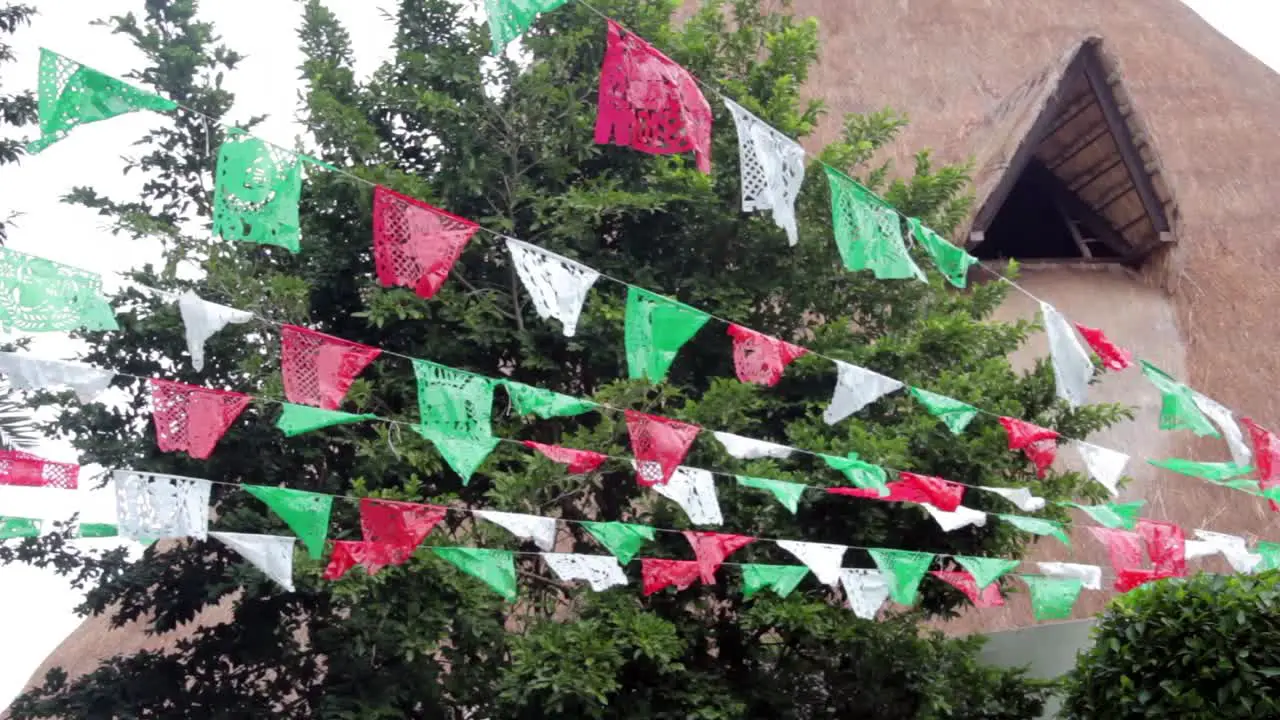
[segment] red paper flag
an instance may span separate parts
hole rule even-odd
[[[689,449],[700,430],[697,426],[658,416],[627,410],[625,414],[633,453],[637,463],[637,481],[641,486],[665,485],[684,459]]]
[[[916,474],[908,472],[899,472],[900,480],[908,486],[913,488],[926,499],[925,501],[946,512],[954,512],[960,504],[964,493],[964,486],[941,478]]]
[[[698,580],[700,573],[699,563],[694,561],[641,558],[643,595],[647,596],[673,585],[678,590],[685,590]]]
[[[902,481],[895,481],[885,484],[890,493],[882,497],[877,490],[872,488],[838,487],[827,488],[827,493],[870,499],[875,499],[887,502],[907,502],[920,504],[931,503],[930,498],[918,487]]]
[[[1036,467],[1038,476],[1042,478],[1056,456],[1057,442],[1059,435],[1056,431],[1038,426],[1022,420],[1008,417],[999,417],[1008,435],[1008,445],[1010,450],[1022,450]]]
[[[0,450],[0,485],[6,485],[68,489],[77,489],[79,465],[62,463],[45,460],[33,454],[16,450]]]
[[[738,535],[696,531],[685,531],[683,534],[694,550],[703,584],[715,584],[715,573],[729,555],[755,541],[754,537]]]
[[[402,286],[412,288],[419,296],[430,298],[439,290],[470,239],[479,228],[477,224],[378,185],[373,195],[373,245],[375,265],[379,281],[383,286]]]
[[[344,575],[357,564],[362,565],[368,574],[372,575],[382,568],[391,565],[404,563],[412,553],[412,550],[384,543],[361,541],[334,541],[334,547],[328,564],[323,574],[325,580],[336,580]]]
[[[1110,341],[1101,330],[1075,323],[1075,326],[1093,350],[1098,354],[1106,368],[1116,371],[1124,370],[1133,364],[1133,354],[1129,351],[1119,348]]]
[[[595,470],[607,460],[608,456],[596,452],[539,443],[531,441],[521,441],[525,446],[535,450],[554,462],[566,465],[570,474],[584,474]]]
[[[1127,592],[1143,584],[1166,577],[1154,569],[1137,568],[1139,569],[1126,569],[1118,570],[1114,588],[1120,592]]]
[[[158,446],[162,452],[185,451],[193,458],[207,459],[222,436],[248,404],[251,398],[243,394],[167,381],[152,378],[151,382],[153,419],[156,429]]]
[[[807,353],[807,349],[737,325],[729,325],[728,333],[733,339],[734,361],[736,374],[739,381],[773,387],[781,378],[785,369],[791,362]]]
[[[286,398],[291,402],[334,410],[338,408],[355,378],[380,354],[382,350],[292,325],[283,325],[282,330],[282,370]]]
[[[368,498],[362,498],[360,502],[360,512],[362,535],[365,541],[414,550],[439,522],[446,517],[447,507]]]
[[[609,20],[605,53],[598,91],[598,112],[595,130],[595,144],[609,144],[611,137],[614,143],[652,154],[672,154],[694,151],[698,170],[710,174],[712,111],[693,77],[683,68],[642,39]]]
[[[1172,523],[1139,518],[1136,527],[1138,533],[1145,541],[1148,555],[1157,574],[1163,577],[1183,577],[1187,575],[1187,568],[1185,554],[1185,537],[1183,529]]]
[[[1122,570],[1140,569],[1143,564],[1143,539],[1137,533],[1125,530],[1092,526],[1088,528],[1099,541],[1107,545],[1113,569],[1118,573]]]
[[[1280,485],[1280,438],[1265,428],[1259,425],[1249,418],[1241,418],[1240,422],[1245,425],[1250,434],[1254,452],[1254,464],[1258,474],[1258,479],[1261,489],[1265,490]],[[1280,506],[1274,500],[1268,500],[1272,512],[1280,512]]]
[[[946,582],[962,592],[976,608],[991,608],[1004,606],[1004,600],[1000,591],[998,582],[992,582],[980,591],[977,587],[975,578],[968,571],[931,571],[932,575]]]

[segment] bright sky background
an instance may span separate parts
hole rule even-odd
[[[112,237],[94,213],[56,202],[72,185],[87,185],[121,198],[130,198],[140,183],[138,176],[120,176],[120,156],[130,153],[129,143],[157,120],[153,114],[133,114],[81,128],[40,155],[0,170],[3,209],[24,212],[10,233],[10,248],[98,271],[122,271],[156,256],[156,245]],[[214,23],[228,45],[248,57],[237,71],[226,76],[226,86],[238,96],[232,119],[263,113],[271,116],[257,134],[288,147],[299,130],[294,120],[301,58],[295,42],[299,3],[294,0],[217,0],[203,3],[201,15]],[[0,708],[8,704],[40,663],[80,621],[71,611],[80,599],[58,576],[19,565],[0,569],[0,675]],[[18,62],[4,70],[0,80],[5,89],[33,87],[40,45],[52,48],[117,77],[143,64],[143,59],[126,38],[89,25],[92,20],[141,8],[141,0],[28,0],[46,12],[15,37]],[[1274,42],[1280,28],[1280,0],[1183,0],[1219,30],[1272,67],[1280,70],[1280,45]],[[79,510],[85,522],[114,522],[114,505],[110,491],[59,491],[0,486],[0,514],[62,520]],[[360,74],[371,72],[388,53],[394,29],[377,7],[395,8],[391,0],[330,0],[329,4],[352,35]],[[32,350],[45,357],[72,357],[76,347],[63,339],[43,337]],[[76,461],[75,453],[66,443],[50,443],[41,451],[52,460]],[[114,540],[85,540],[89,547],[112,547]]]

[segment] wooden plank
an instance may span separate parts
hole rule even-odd
[[[1028,165],[1026,172],[1028,176],[1039,188],[1048,193],[1067,215],[1085,223],[1087,227],[1097,235],[1099,239],[1121,258],[1130,255],[1131,247],[1106,219],[1073,193],[1068,190],[1059,178],[1046,167],[1038,162],[1034,161]]]

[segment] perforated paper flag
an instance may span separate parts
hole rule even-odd
[[[680,505],[692,523],[704,525],[719,525],[723,522],[713,477],[710,471],[681,467],[680,466],[665,485],[654,485],[653,490]]]
[[[698,581],[701,574],[698,562],[693,561],[641,558],[643,596],[649,596],[667,587],[673,587],[682,592]]]
[[[953,511],[944,511],[926,502],[922,506],[944,532],[952,532],[959,529],[970,526],[982,527],[986,525],[987,519],[987,513],[960,505]]]
[[[285,394],[289,401],[331,410],[337,410],[355,378],[381,353],[379,349],[292,325],[283,325],[281,331],[282,348],[281,361]]]
[[[1213,548],[1214,552],[1220,552],[1236,572],[1245,573],[1253,572],[1263,559],[1261,555],[1249,552],[1245,539],[1239,536],[1197,529],[1195,533],[1200,543],[1206,544]],[[1185,554],[1189,560],[1191,556],[1191,543],[1197,541],[1186,541],[1186,547]]]
[[[1086,505],[1069,502],[1061,503],[1064,505],[1077,508],[1085,512],[1096,522],[1108,528],[1119,528],[1132,529],[1136,525],[1138,514],[1146,501],[1142,500],[1125,503],[1111,503],[1100,505]]]
[[[1070,617],[1074,605],[1083,587],[1082,581],[1077,578],[1056,578],[1031,575],[1020,575],[1028,587],[1034,615],[1037,621],[1066,619]]]
[[[220,439],[252,399],[244,394],[188,385],[153,378],[149,380],[152,394],[152,410],[158,446],[162,452],[186,451],[192,458],[207,459]]]
[[[908,223],[915,239],[932,258],[936,266],[946,280],[954,286],[962,289],[966,287],[969,268],[978,262],[977,258],[947,241],[930,229],[924,226],[918,218],[908,218]]]
[[[805,485],[783,481],[745,476],[736,476],[737,483],[741,486],[770,492],[777,500],[793,514],[797,512],[799,501],[806,489]]]
[[[119,530],[117,525],[112,523],[81,523],[78,528],[78,536],[84,538],[92,538],[115,537],[119,536]],[[211,532],[210,535],[215,534]]]
[[[1164,430],[1189,430],[1197,435],[1219,437],[1218,431],[1196,404],[1194,390],[1178,382],[1157,367],[1144,360],[1140,362],[1143,373],[1162,395],[1162,406],[1159,427]]]
[[[1122,570],[1140,568],[1143,564],[1143,541],[1141,536],[1134,532],[1126,530],[1098,527],[1089,527],[1088,529],[1098,541],[1107,546],[1113,569],[1117,572]]]
[[[978,411],[975,407],[946,396],[937,394],[915,387],[909,387],[910,392],[931,414],[942,421],[952,433],[958,435],[962,433],[977,415]]]
[[[712,432],[715,437],[723,446],[728,454],[737,459],[782,458],[788,457],[795,451],[791,447],[723,432]]]
[[[1024,512],[1036,512],[1047,506],[1044,498],[1033,495],[1028,488],[1005,488],[981,486],[976,489],[999,495],[1012,503]]]
[[[618,522],[582,522],[581,525],[598,541],[604,546],[623,564],[629,563],[644,543],[654,539],[656,533],[652,527]]]
[[[822,584],[834,585],[840,581],[841,562],[847,549],[845,545],[806,542],[787,540],[776,540],[775,544],[793,555],[809,568]]]
[[[178,298],[178,305],[184,324],[186,342],[193,366],[198,372],[204,368],[204,346],[206,341],[229,324],[243,324],[253,319],[252,313],[203,300],[193,292],[189,291]]]
[[[841,472],[844,476],[858,488],[875,491],[876,495],[884,499],[888,493],[887,472],[884,468],[873,464],[864,462],[855,457],[841,457],[819,454],[826,465]]]
[[[1041,300],[1040,308],[1050,348],[1054,371],[1057,396],[1065,400],[1075,408],[1087,403],[1088,386],[1092,378],[1094,370],[1091,357],[1080,343],[1067,319],[1052,306]]]
[[[557,524],[554,518],[523,514],[478,510],[473,513],[479,517],[502,527],[523,540],[532,540],[542,550],[548,552],[554,550],[557,532]]]
[[[359,504],[362,538],[367,541],[395,546],[412,550],[416,548],[447,515],[447,507],[362,497]]]
[[[84,403],[95,402],[101,394],[107,390],[114,376],[114,372],[78,363],[42,359],[18,353],[0,352],[0,372],[4,373],[11,387],[21,390],[45,390],[65,387],[74,391],[79,401]]]
[[[1169,522],[1140,518],[1137,523],[1137,532],[1144,540],[1147,552],[1157,573],[1165,577],[1180,577],[1188,575],[1185,556],[1185,534],[1181,527]]]
[[[613,20],[608,20],[607,43],[600,79],[595,137],[596,144],[616,144],[652,154],[671,154],[694,151],[698,170],[710,174],[712,112],[695,79],[682,67],[668,58],[646,41],[626,30]]]
[[[561,322],[564,336],[571,337],[575,335],[582,309],[590,289],[599,277],[599,272],[556,254],[507,237],[505,241],[515,269],[531,299],[538,315],[544,319],[554,318]]]
[[[282,403],[282,412],[275,425],[288,437],[292,437],[319,429],[339,425],[379,419],[373,414],[355,414],[290,403]]]
[[[1239,465],[1249,465],[1252,461],[1252,454],[1232,411],[1214,400],[1200,393],[1192,391],[1192,397],[1195,404],[1216,426],[1227,443],[1234,462]]]
[[[931,553],[889,549],[869,549],[869,553],[889,583],[890,595],[897,604],[910,606],[914,604],[919,584],[928,570],[935,556]]]
[[[517,596],[516,576],[513,553],[505,550],[451,547],[433,547],[432,551],[465,573],[482,581],[509,602],[513,602]]]
[[[492,424],[491,420],[495,382],[490,378],[415,358],[413,364],[418,384],[419,409],[423,427],[428,427],[443,436],[464,439],[485,439],[492,436]]]
[[[1041,518],[1004,514],[998,514],[997,517],[1015,526],[1020,530],[1037,535],[1054,537],[1069,547],[1071,543],[1062,523]]]
[[[803,147],[736,103],[726,98],[721,98],[730,111],[736,127],[740,156],[742,207],[744,211],[769,210],[776,225],[786,232],[790,245],[795,246],[798,242],[795,203],[805,176],[805,155]]]
[[[475,223],[378,185],[374,190],[373,205],[373,251],[378,280],[385,287],[401,286],[413,289],[416,294],[425,298],[432,298],[444,284],[452,268],[479,227]]]
[[[1074,446],[1082,459],[1090,476],[1096,481],[1104,486],[1113,497],[1119,494],[1118,484],[1129,460],[1129,456],[1121,452],[1080,441],[1073,441]]]
[[[568,0],[485,0],[484,6],[486,11],[491,39],[491,54],[499,55],[507,45],[528,30],[540,14],[554,10],[565,4]]]
[[[985,588],[1018,566],[1020,561],[1011,559],[962,556],[954,556],[955,561],[968,571],[979,588]]]
[[[320,559],[323,553],[325,540],[328,534],[328,528],[333,499],[332,495],[278,487],[243,485],[242,488],[266,504],[301,540],[313,559]]]
[[[78,465],[50,461],[20,450],[0,450],[0,485],[7,485],[64,489],[74,490],[78,488]]]
[[[211,484],[207,480],[131,470],[117,470],[112,473],[116,500],[117,524],[121,537],[133,540],[192,537],[202,540],[207,538]]]
[[[1009,417],[1000,417],[999,421],[1007,432],[1009,450],[1021,450],[1035,466],[1039,477],[1043,477],[1053,462],[1056,456],[1057,440],[1060,436],[1056,431],[1038,426],[1022,420]]]
[[[647,379],[654,383],[664,380],[680,348],[692,338],[711,317],[707,314],[689,306],[632,286],[628,291],[625,320],[624,337],[630,379]]]
[[[331,555],[322,577],[327,580],[337,580],[357,565],[361,566],[370,577],[389,565],[399,565],[405,563],[412,554],[412,549],[388,544],[368,541],[343,541],[334,541]]]
[[[838,373],[837,382],[830,402],[823,415],[824,421],[828,424],[835,424],[855,413],[884,395],[894,392],[904,387],[903,383],[870,370],[840,361],[836,361]]]
[[[246,134],[242,130],[231,129],[219,149],[214,183],[213,232],[223,239],[284,247],[295,254],[300,248],[299,205],[302,179],[301,162],[296,155]]]
[[[963,498],[964,486],[941,478],[902,471],[899,475],[900,481],[918,490],[927,498],[927,502],[945,511],[954,512],[958,507]]]
[[[1168,458],[1159,460],[1148,460],[1149,464],[1181,474],[1217,482],[1229,480],[1252,473],[1254,469],[1249,465],[1241,466],[1234,462],[1202,462],[1178,458]]]
[[[636,460],[637,482],[643,486],[663,485],[667,483],[686,456],[700,430],[698,426],[659,416],[627,410],[625,415],[632,451]]]
[[[1100,567],[1092,565],[1052,562],[1038,562],[1037,565],[1042,573],[1047,576],[1061,578],[1072,578],[1079,579],[1086,588],[1099,591],[1102,587],[1102,571]]]
[[[464,487],[469,484],[471,478],[500,442],[499,438],[490,436],[476,439],[452,436],[429,426],[415,426],[414,431],[431,442],[444,460],[459,476]]]
[[[755,538],[748,536],[695,531],[684,531],[683,535],[690,544],[695,553],[703,584],[715,584],[715,573],[727,557],[743,547],[754,542]]]
[[[873,620],[889,597],[890,589],[888,578],[880,571],[868,569],[843,569],[841,576],[841,582],[845,590],[849,606],[860,619]]]
[[[617,560],[612,556],[559,553],[543,553],[541,556],[559,579],[566,582],[578,580],[587,581],[593,591],[600,592],[616,586],[626,585],[628,580]]]
[[[1124,370],[1133,364],[1133,354],[1117,346],[1108,339],[1102,330],[1092,328],[1076,323],[1076,328],[1094,351],[1102,360],[1105,367],[1114,371]]]
[[[769,589],[782,598],[788,597],[809,572],[806,567],[790,565],[777,565],[743,564],[740,568],[742,575],[744,597],[748,599],[763,589]]]
[[[1262,556],[1262,560],[1255,569],[1255,573],[1270,570],[1280,569],[1280,543],[1259,541],[1254,548],[1258,554]]]
[[[269,578],[277,583],[287,591],[294,592],[294,586],[292,576],[295,538],[290,536],[281,536],[224,532],[210,532],[209,536],[215,538],[235,551],[251,564],[260,570]]]
[[[912,259],[905,245],[898,213],[868,190],[836,169],[824,165],[830,189],[835,240],[845,268],[852,271],[871,270],[877,279],[903,279],[914,278],[923,281],[928,279]]]
[[[598,405],[593,401],[564,394],[511,381],[500,381],[507,391],[515,412],[520,415],[535,414],[544,419],[577,415],[594,410]]]
[[[0,247],[0,330],[17,330],[35,332],[62,332],[80,329],[102,331],[120,329],[112,309],[103,295],[101,275]]]
[[[987,608],[1000,607],[1004,605],[1003,597],[997,584],[990,584],[980,588],[974,578],[969,572],[957,571],[932,571],[931,574],[962,592],[976,608]]]
[[[0,541],[4,540],[39,536],[43,521],[37,519],[17,517],[0,516]]]
[[[1270,431],[1259,425],[1249,418],[1242,418],[1241,422],[1249,432],[1253,448],[1260,487],[1265,491],[1280,485],[1280,438]],[[1270,499],[1269,504],[1273,511],[1280,512],[1280,505]]]
[[[523,445],[535,450],[554,462],[566,465],[567,471],[571,474],[584,474],[595,470],[608,460],[608,456],[595,452],[539,443],[531,441],[522,441]]]
[[[741,382],[757,384],[771,387],[778,383],[789,363],[809,352],[804,348],[784,341],[731,323],[727,332],[733,340],[733,350],[736,376]]]

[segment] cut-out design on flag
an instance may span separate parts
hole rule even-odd
[[[733,340],[733,351],[736,376],[741,382],[757,384],[772,387],[779,382],[787,366],[796,359],[808,353],[807,349],[761,333],[731,323],[728,329],[728,334]]]
[[[235,551],[247,561],[288,592],[293,592],[295,588],[292,577],[295,537],[225,532],[208,532],[209,536],[215,538]]]
[[[728,454],[736,459],[783,458],[788,457],[794,452],[794,448],[783,445],[741,436],[725,432],[716,431],[712,434],[721,443]]]
[[[1040,518],[1006,514],[997,514],[998,518],[1011,524],[1020,530],[1040,536],[1051,536],[1056,538],[1065,545],[1071,546],[1070,538],[1066,533],[1063,524],[1058,522]]]
[[[415,358],[413,364],[418,385],[418,399],[422,425],[444,436],[465,439],[484,439],[492,437],[492,411],[495,382],[490,378]]]
[[[1252,463],[1252,454],[1232,411],[1214,400],[1198,392],[1192,391],[1192,397],[1195,404],[1216,426],[1227,443],[1234,462],[1243,467]]]
[[[1280,485],[1280,438],[1270,431],[1256,423],[1251,419],[1246,417],[1241,419],[1249,433],[1253,448],[1258,479],[1261,490],[1265,491]],[[1280,512],[1280,505],[1274,500],[1268,500],[1272,512]]]
[[[132,470],[114,470],[113,477],[115,492],[118,530],[121,537],[133,540],[192,537],[202,540],[207,539],[211,483],[207,480]]]
[[[701,578],[701,571],[698,562],[694,561],[641,558],[643,595],[649,596],[667,587],[673,587],[678,591],[686,590]]]
[[[626,564],[630,562],[643,544],[654,539],[656,533],[652,527],[618,522],[584,522],[580,524],[599,542],[615,556],[621,564]]]
[[[337,580],[357,565],[361,566],[368,576],[373,576],[381,569],[390,565],[400,565],[407,561],[412,553],[412,549],[382,543],[367,541],[351,541],[342,540],[334,542],[331,556],[322,576],[324,580]]]
[[[849,606],[860,619],[875,620],[880,610],[890,596],[890,586],[885,574],[877,570],[865,569],[843,569],[841,576],[841,583],[844,588]]]
[[[1111,563],[1113,568],[1117,574],[1124,570],[1139,569],[1143,564],[1143,538],[1135,532],[1120,529],[1097,527],[1089,527],[1088,529],[1098,541],[1107,546]]]
[[[663,417],[627,410],[625,416],[633,455],[636,461],[636,481],[643,486],[663,485],[668,482],[685,457],[701,429],[697,426]]]
[[[499,55],[508,44],[516,39],[529,29],[540,14],[554,10],[565,4],[568,0],[485,0],[484,5],[486,11],[491,39],[491,54]]]
[[[1047,506],[1044,498],[1033,495],[1028,488],[1004,488],[983,486],[976,489],[999,495],[1012,503],[1024,512],[1036,512]]]
[[[195,459],[207,459],[223,435],[249,403],[251,398],[243,394],[195,386],[152,378],[150,382],[152,398],[152,409],[158,448],[164,452],[184,451]]]
[[[785,230],[790,246],[798,244],[798,231],[795,209],[795,203],[805,176],[805,153],[801,145],[731,100],[722,98],[735,123],[740,154],[740,167],[743,211],[769,210],[777,226]]]
[[[1090,477],[1104,486],[1113,497],[1118,496],[1119,492],[1119,481],[1129,460],[1129,455],[1111,449],[1079,441],[1073,441],[1074,445],[1086,467]]]
[[[864,368],[837,360],[838,379],[830,402],[823,414],[823,419],[828,425],[833,425],[852,415],[883,396],[903,388],[904,384],[896,380]]]
[[[562,332],[565,337],[573,337],[585,302],[590,289],[599,277],[599,272],[559,255],[511,238],[504,238],[514,267],[533,303],[536,311],[543,320],[553,318],[562,322]]]
[[[961,571],[932,571],[931,574],[950,585],[964,594],[976,608],[986,608],[1001,607],[1005,604],[998,584],[993,583],[980,588],[974,578],[969,572]]]
[[[692,338],[710,319],[710,315],[689,306],[639,288],[629,287],[624,322],[624,337],[629,379],[646,379],[655,383],[663,381],[680,348]]]
[[[703,583],[708,585],[715,584],[715,573],[729,555],[755,541],[754,537],[739,535],[694,531],[684,531],[683,535],[694,550]]]
[[[299,207],[302,179],[302,164],[297,155],[233,128],[229,131],[218,151],[213,198],[212,226],[214,234],[226,240],[278,246],[296,254],[300,249]]]
[[[111,371],[79,363],[43,359],[17,353],[0,352],[0,372],[4,373],[11,387],[15,389],[30,391],[63,387],[71,389],[82,404],[96,401],[100,395],[108,389],[115,374]]]
[[[595,144],[615,144],[651,154],[674,154],[694,151],[698,170],[710,174],[712,115],[711,109],[693,77],[687,71],[644,40],[610,19],[607,28],[607,43],[599,84]]]
[[[334,496],[288,488],[250,485],[245,484],[242,488],[266,504],[299,538],[313,559],[320,559],[323,553]]]
[[[616,586],[626,585],[628,580],[617,559],[611,556],[574,554],[566,553],[547,553],[540,555],[559,579],[566,582],[580,580],[588,582],[593,591],[600,592]]]
[[[535,414],[544,419],[577,415],[594,410],[599,406],[595,402],[508,380],[500,381],[506,389],[515,413],[521,415]]]
[[[849,271],[871,270],[877,279],[903,279],[914,278],[927,283],[927,278],[910,256],[905,243],[898,213],[867,189],[838,170],[824,164],[831,196],[833,230],[838,250],[845,267]]]
[[[516,574],[513,553],[506,550],[452,547],[433,547],[433,552],[465,573],[483,582],[509,602],[515,601],[517,594]]]
[[[985,588],[998,580],[1003,576],[1017,567],[1021,561],[1001,558],[991,558],[964,556],[954,556],[954,560],[970,574],[979,588]]]
[[[362,536],[364,540],[414,550],[447,515],[447,507],[369,498],[362,498],[359,505]]]
[[[702,525],[720,525],[723,521],[715,486],[714,477],[709,471],[683,467],[679,467],[665,485],[654,485],[653,490],[678,504],[685,512],[691,523]]]
[[[1140,363],[1143,374],[1162,395],[1162,405],[1159,426],[1161,430],[1189,430],[1199,436],[1219,437],[1218,431],[1200,409],[1195,400],[1195,393],[1191,388],[1178,382],[1166,373],[1143,359]]]
[[[957,435],[962,434],[967,427],[978,414],[977,408],[949,397],[911,386],[909,389],[912,395],[935,417],[942,421],[953,434]]]
[[[378,419],[375,414],[355,414],[303,405],[282,403],[282,412],[275,425],[288,438],[323,428]]]
[[[102,282],[99,274],[0,247],[0,330],[17,330],[33,332],[62,332],[76,330],[106,331],[119,329],[113,310],[102,293]]]
[[[1135,357],[1131,352],[1118,347],[1109,340],[1102,330],[1075,323],[1076,328],[1089,346],[1101,359],[1105,368],[1115,371],[1120,371],[1132,366]]]
[[[1185,554],[1188,560],[1192,557],[1191,542],[1198,542],[1211,548],[1213,553],[1221,553],[1236,572],[1243,573],[1251,573],[1263,560],[1262,555],[1250,552],[1244,538],[1239,536],[1197,529],[1194,531],[1199,541],[1185,541]]]
[[[40,534],[42,521],[37,519],[17,517],[0,516],[0,540],[34,537]]]
[[[500,526],[519,538],[523,540],[532,540],[541,551],[548,552],[554,550],[557,534],[557,524],[555,518],[523,514],[478,510],[473,512],[476,516]]]
[[[289,401],[331,410],[337,410],[354,380],[382,351],[378,348],[364,345],[297,326],[285,324],[281,331],[282,349],[281,362],[285,394]]]
[[[927,227],[918,218],[910,217],[907,220],[913,236],[918,244],[923,247],[933,260],[937,268],[946,280],[955,287],[963,289],[967,286],[967,277],[970,267],[978,262],[977,258],[969,254],[963,249],[952,244]]]
[[[1048,303],[1040,301],[1040,309],[1049,343],[1055,378],[1056,395],[1074,407],[1079,407],[1087,402],[1088,387],[1093,376],[1094,368],[1091,357],[1077,339],[1071,325],[1064,316]]]
[[[1056,431],[1038,426],[1022,420],[1003,416],[998,419],[1006,431],[1008,438],[1008,446],[1010,450],[1022,450],[1027,457],[1036,467],[1038,477],[1043,478],[1056,457],[1057,441],[1060,436]]]
[[[896,603],[906,606],[914,604],[919,585],[935,557],[933,553],[888,549],[868,549],[876,565],[888,580],[890,595]]]
[[[1188,476],[1195,477],[1215,482],[1221,482],[1237,478],[1252,473],[1254,469],[1248,465],[1242,466],[1234,462],[1202,462],[1178,458],[1156,459],[1147,460],[1150,465]]]
[[[554,462],[566,465],[567,471],[571,474],[585,474],[598,468],[608,459],[607,455],[590,451],[545,444],[529,441],[522,441],[522,444],[538,452]]]
[[[835,585],[840,581],[841,562],[848,547],[842,545],[784,540],[776,540],[775,544],[793,555],[807,566],[822,584]]]
[[[862,461],[852,454],[843,458],[819,453],[825,464],[841,473],[858,488],[874,491],[875,494],[866,497],[879,497],[884,500],[889,490],[887,482],[887,471],[882,467]]]
[[[1064,502],[1063,505],[1074,507],[1085,512],[1096,522],[1108,528],[1116,528],[1133,529],[1136,525],[1138,514],[1146,501],[1142,500],[1125,503],[1111,503],[1100,505],[1085,505],[1072,502]]]
[[[780,503],[793,514],[797,513],[799,501],[807,487],[803,484],[746,476],[736,476],[737,483],[741,486],[770,492],[775,498]]]
[[[18,450],[0,450],[0,485],[39,487],[74,490],[78,488],[79,465],[49,461],[27,452]]]
[[[948,512],[954,512],[961,503],[964,492],[964,486],[941,478],[902,471],[899,475],[900,481],[918,490],[926,498],[928,503]]]
[[[254,318],[252,313],[203,300],[195,292],[189,291],[179,297],[177,302],[184,325],[186,342],[193,368],[200,372],[204,367],[204,347],[207,340],[230,324],[245,324]]]
[[[742,576],[744,598],[749,599],[763,589],[771,589],[778,597],[787,598],[810,571],[804,566],[781,565],[744,564],[740,566]]]
[[[1102,569],[1098,566],[1094,565],[1053,562],[1038,562],[1037,564],[1042,574],[1050,577],[1079,579],[1085,588],[1096,590],[1102,590]]]
[[[1055,578],[1032,575],[1020,575],[1028,587],[1034,615],[1037,621],[1066,619],[1070,617],[1074,605],[1083,587],[1083,582],[1077,578]]]
[[[476,439],[457,437],[444,433],[433,427],[420,425],[414,427],[415,432],[432,443],[437,451],[454,472],[458,474],[464,487],[468,485],[471,478],[500,442],[499,438],[490,436]]]
[[[1147,553],[1157,573],[1165,577],[1183,577],[1187,575],[1187,569],[1185,555],[1185,535],[1181,527],[1172,523],[1141,518],[1137,522],[1137,531],[1146,544]]]
[[[955,511],[944,511],[931,504],[926,503],[922,505],[925,510],[945,532],[951,532],[968,526],[985,527],[987,520],[987,513],[963,506],[958,506]]]
[[[378,185],[373,193],[373,251],[378,281],[385,287],[405,286],[424,298],[432,298],[444,284],[452,268],[479,227],[475,223]]]

